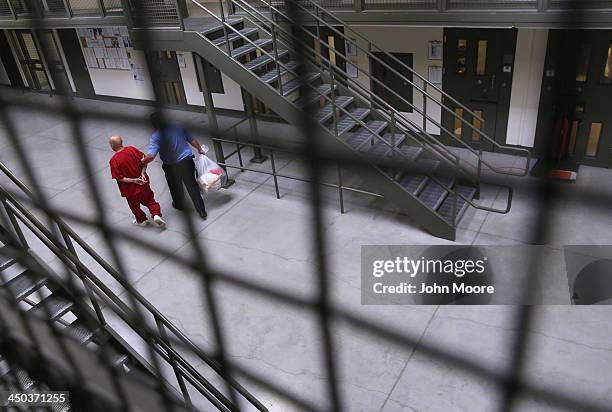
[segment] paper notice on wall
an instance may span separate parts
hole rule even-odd
[[[132,44],[127,27],[106,27],[102,28],[82,28],[76,29],[81,45],[86,62],[88,67],[94,68],[98,67],[101,68],[121,70],[131,70],[130,55],[126,48],[131,48]]]
[[[102,69],[106,68],[104,60],[105,59],[99,58],[97,60],[99,68],[103,68]]]
[[[107,50],[108,56],[109,58],[114,59],[118,59],[119,57],[118,49],[112,49],[112,48]]]

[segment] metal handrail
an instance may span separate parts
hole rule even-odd
[[[427,174],[429,177],[446,191],[460,197],[471,206],[478,209],[503,214],[508,213],[511,207],[512,199],[512,189],[508,186],[503,186],[509,190],[509,194],[506,208],[502,209],[496,209],[476,204],[470,199],[464,196],[455,189],[450,188],[443,183],[434,176]],[[304,84],[310,88],[321,97],[333,104],[333,110],[339,110],[348,116],[387,146],[391,146],[391,150],[397,153],[406,160],[411,160],[392,146],[376,132],[369,128],[362,120],[355,118],[352,114],[342,107],[335,104],[328,96],[324,95],[311,85],[307,83]],[[274,56],[260,46],[256,44],[246,36],[241,33],[231,25],[222,20],[211,11],[196,0],[190,0],[197,6],[206,12],[224,26],[233,31],[244,40],[269,57],[274,61]],[[293,70],[287,67],[280,61],[275,61],[276,64],[281,66],[288,72],[298,76],[300,75]],[[455,164],[459,167],[458,158],[454,153],[453,156],[457,159]],[[452,225],[456,227],[454,215]],[[422,132],[433,139],[426,131]],[[213,44],[213,45],[223,52],[221,48]],[[269,87],[272,88],[269,84],[265,84]],[[205,36],[200,36],[207,40]],[[324,128],[320,124],[317,126]],[[320,57],[325,58],[322,54]],[[440,142],[435,139],[438,144]],[[446,147],[442,145],[447,151]],[[332,83],[332,89],[334,88]]]
[[[241,385],[230,377],[223,376],[221,368],[217,363],[206,354],[143,296],[119,273],[107,262],[61,218],[54,216],[53,221],[62,233],[71,239],[124,288],[141,305],[150,313],[152,317],[174,335],[183,346],[197,356],[223,378],[250,403],[260,411],[267,411],[266,407]],[[106,302],[119,307],[120,311],[116,313],[142,337],[147,341],[146,336],[142,336],[142,328],[148,328],[146,324],[133,325],[134,317],[128,315],[132,310],[95,275],[78,257],[65,248],[61,247],[51,232],[46,229],[31,212],[14,199],[4,188],[0,187],[0,192],[10,201],[10,205],[26,218],[29,222],[22,220],[43,243],[55,253],[63,261],[67,260],[95,286],[93,292],[99,295]],[[173,359],[179,363],[180,368],[172,367],[177,370],[190,372],[183,376],[204,396],[217,406],[219,402],[231,410],[234,406],[213,386],[179,353],[161,336],[157,336],[156,343],[167,353],[157,352],[162,356]],[[36,199],[34,193],[9,170],[1,161],[0,169],[29,199]],[[210,395],[207,391],[215,395],[219,399],[211,400]],[[37,231],[41,232],[47,240],[38,235]],[[147,333],[151,336],[156,336],[148,329]]]

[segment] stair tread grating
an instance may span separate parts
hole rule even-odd
[[[62,316],[67,312],[73,307],[73,303],[53,294],[44,299],[31,309],[31,313],[32,312],[37,315],[48,316],[47,312],[48,310],[51,320],[54,320]]]
[[[431,179],[428,179],[428,183],[418,196],[421,201],[427,206],[435,211],[440,206],[448,194],[446,190],[436,182]],[[447,187],[452,185],[454,178],[445,176],[443,177],[436,176],[437,180],[446,185]]]
[[[345,133],[351,130],[358,122],[354,119],[362,120],[370,114],[370,109],[364,108],[356,108],[350,111],[351,117],[347,114],[344,115],[338,120],[337,125],[338,135],[341,136]]]
[[[300,87],[306,83],[310,83],[320,77],[320,73],[316,72],[307,73],[304,77],[305,77],[305,82],[303,78],[295,78],[284,84],[282,88],[283,96],[287,96],[291,94],[295,91],[299,89]]]
[[[356,148],[360,147],[366,140],[372,138],[373,134],[369,130],[363,127],[356,132],[348,136],[347,141],[352,147]],[[378,135],[387,127],[388,123],[384,121],[374,120],[366,122],[366,126],[378,134]]]
[[[447,222],[452,223],[452,215],[453,205],[455,194],[450,194],[445,200],[439,208],[438,212]],[[457,197],[457,206],[456,213],[457,215],[455,223],[459,222],[465,213],[469,205],[462,197]],[[473,199],[476,192],[475,188],[467,186],[461,186],[457,186],[457,191],[461,194],[469,199]]]
[[[261,80],[267,83],[271,83],[278,80],[278,71],[276,67],[275,67],[261,76],[260,77]],[[281,76],[287,74],[290,70],[294,70],[300,66],[300,63],[296,61],[289,61],[280,67],[280,72]]]
[[[237,40],[244,39],[240,34],[247,37],[259,31],[255,28],[245,28],[237,31],[238,33],[232,31],[228,31],[228,41],[232,42]],[[220,46],[225,44],[225,37],[224,35],[220,37],[213,40],[213,45]]]
[[[250,61],[243,64],[246,69],[253,71],[258,69],[275,60],[269,56],[264,54],[264,55],[258,57]],[[279,49],[277,53],[280,60],[288,54],[288,50],[283,49]]]
[[[9,290],[12,296],[18,301],[19,301],[26,297],[46,284],[47,280],[43,277],[28,270],[26,271],[7,282],[3,287]]]
[[[95,334],[94,332],[84,325],[78,320],[76,320],[66,328],[66,331],[73,337],[82,345],[85,345],[90,342],[93,338]]]
[[[316,87],[316,91],[312,90],[304,97],[300,98],[294,102],[297,107],[303,108],[309,105],[319,101],[323,96],[327,96],[331,91],[331,84],[323,84]],[[334,84],[334,90],[337,88]]]
[[[418,195],[421,191],[427,182],[428,178],[426,175],[420,174],[406,174],[403,178],[399,180],[399,184],[403,187],[410,193],[414,195]]]
[[[232,50],[231,54],[232,58],[236,59],[241,57],[251,52],[267,46],[272,43],[272,39],[258,39],[252,42],[254,43],[249,43]]]
[[[328,103],[316,113],[315,117],[318,122],[324,123],[333,117],[333,107],[332,103]],[[354,97],[350,96],[339,96],[335,98],[336,106],[344,108],[351,104],[354,100]]]
[[[215,22],[201,28],[198,30],[201,34],[206,35],[213,33],[220,30],[223,30],[223,25],[218,23],[219,22]],[[228,18],[225,22],[229,25],[233,26],[235,25],[243,22],[243,18]]]

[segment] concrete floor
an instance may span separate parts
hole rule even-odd
[[[408,218],[397,214],[393,206],[358,195],[347,194],[347,214],[339,214],[336,189],[323,189],[324,230],[331,285],[331,297],[335,305],[371,321],[416,337],[420,345],[432,345],[501,372],[511,365],[510,347],[517,332],[515,326],[516,306],[362,306],[360,302],[360,246],[366,244],[445,244],[450,242],[429,236]],[[208,196],[209,220],[197,223],[197,235],[213,268],[277,289],[301,296],[312,296],[317,286],[308,185],[294,180],[280,180],[281,199],[277,201],[271,176],[251,172],[231,173],[237,183],[228,190]],[[344,322],[334,322],[332,332],[339,369],[339,384],[347,411],[494,411],[502,395],[499,388],[423,353],[418,347],[402,347],[361,331]],[[323,411],[330,406],[317,316],[277,302],[273,302],[223,283],[215,288],[230,359],[282,389],[310,401]],[[529,332],[523,378],[578,398],[612,405],[612,309],[605,307],[539,306]],[[76,156],[67,120],[14,107],[10,111],[37,179],[55,206],[87,218],[96,215],[87,182]],[[150,129],[136,125],[99,120],[84,122],[82,130],[95,179],[102,193],[105,212],[111,223],[177,254],[192,254],[193,244],[177,212],[173,210],[158,160],[149,167],[152,185],[169,225],[168,231],[131,227],[130,211],[109,176],[107,138],[112,132],[124,135],[126,143],[145,149]],[[131,281],[139,291],[191,338],[205,348],[215,348],[198,277],[151,252],[120,242],[119,246]],[[554,249],[566,244],[612,244],[612,215],[608,208],[581,201],[581,188],[608,194],[612,191],[612,170],[582,167],[577,184],[564,186],[564,197],[548,211],[554,223],[547,241]],[[508,178],[517,188],[511,212],[505,216],[470,209],[460,224],[458,242],[464,244],[508,245],[530,243],[538,216],[531,178]],[[151,109],[141,106],[75,99],[80,108],[143,115]],[[243,383],[272,411],[292,411],[296,409],[280,397],[244,379]],[[20,177],[26,179],[4,130],[0,127],[0,160]],[[104,256],[109,255],[100,236],[84,225],[73,224],[77,231]],[[524,398],[516,408],[521,411],[562,411],[542,400]],[[287,156],[277,155],[277,166],[285,173],[300,173],[300,163]],[[481,202],[501,206],[504,196],[497,188],[485,187]],[[57,101],[47,96],[28,93],[13,96],[16,100],[55,105]],[[260,124],[262,134],[296,134],[286,125]],[[205,115],[189,112],[171,112],[175,120],[203,123]],[[497,165],[519,167],[519,159],[495,154]],[[52,265],[58,262],[34,242],[33,247]],[[124,291],[116,282],[101,274],[119,295]],[[221,124],[229,124],[236,119],[222,117]]]

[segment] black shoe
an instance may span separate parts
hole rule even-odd
[[[202,211],[204,212],[199,212],[199,216],[200,216],[202,220],[206,220],[207,219],[207,215],[206,211]]]
[[[182,211],[183,211],[183,207],[181,207],[177,206],[175,202],[172,202],[172,207],[177,210]]]

